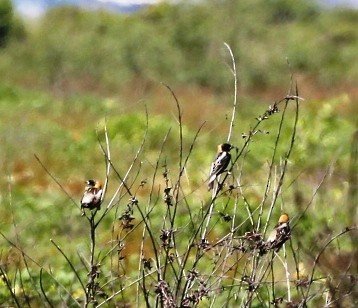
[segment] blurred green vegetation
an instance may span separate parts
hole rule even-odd
[[[349,187],[353,185],[349,178],[350,169],[357,164],[351,152],[355,142],[353,135],[357,127],[356,117],[358,110],[356,84],[358,76],[358,12],[350,10],[325,10],[308,1],[270,1],[266,0],[236,1],[221,1],[212,0],[193,4],[188,2],[174,4],[162,3],[132,15],[116,15],[106,12],[91,12],[68,7],[51,10],[42,18],[32,23],[25,22],[13,15],[7,1],[1,2],[0,15],[7,11],[7,29],[1,34],[0,67],[0,137],[1,143],[0,164],[2,169],[0,201],[1,231],[14,241],[21,235],[19,242],[26,252],[46,266],[57,266],[55,273],[58,280],[74,293],[80,288],[49,239],[54,238],[75,261],[76,266],[83,268],[77,257],[78,251],[87,253],[89,248],[84,242],[88,235],[88,229],[77,208],[83,188],[83,181],[89,178],[103,178],[105,170],[104,159],[97,140],[103,141],[103,131],[106,124],[110,141],[112,160],[121,175],[126,172],[145,136],[144,147],[136,166],[140,171],[136,183],[145,180],[150,183],[161,146],[165,141],[158,171],[164,171],[163,165],[167,164],[173,177],[178,173],[179,145],[178,116],[174,99],[160,81],[170,85],[178,97],[183,113],[184,154],[188,153],[200,125],[206,122],[199,134],[185,172],[187,188],[195,191],[187,197],[186,203],[201,206],[199,200],[206,199],[205,179],[217,145],[227,138],[233,93],[233,78],[229,68],[230,58],[222,42],[227,42],[233,50],[238,66],[240,93],[238,111],[232,143],[240,147],[244,141],[240,135],[250,130],[268,106],[285,95],[290,84],[290,70],[297,76],[300,93],[306,100],[301,102],[295,147],[289,162],[289,171],[281,204],[294,217],[303,212],[325,172],[329,169],[328,176],[309,209],[299,222],[293,236],[300,234],[297,240],[306,252],[317,251],[317,241],[355,223],[356,199],[350,198]],[[239,161],[236,173],[243,172],[243,186],[252,210],[260,203],[267,179],[268,162],[271,158],[280,118],[276,115],[263,123],[262,132],[256,135],[245,158]],[[288,119],[283,129],[276,162],[278,167],[286,152],[292,131],[293,114],[288,107]],[[12,257],[13,251],[1,238],[0,244],[2,261],[17,269],[17,257]],[[99,246],[108,249],[109,236],[103,233],[115,223],[108,217],[101,226]],[[47,174],[35,158],[34,153],[77,203],[73,203]],[[340,241],[342,251],[352,252],[357,241]],[[217,211],[224,212],[234,204],[219,201]],[[178,223],[182,228],[187,209],[182,207]],[[227,231],[231,226],[219,223],[217,234]],[[160,224],[164,208],[159,208],[155,223]],[[117,178],[112,175],[109,196],[113,192]],[[157,191],[164,182],[161,173],[155,187]],[[241,210],[236,219],[241,220],[247,215]],[[150,188],[145,188],[139,193],[146,196]],[[44,283],[51,284],[51,279],[47,276]],[[251,230],[247,223],[241,230]],[[0,300],[7,297],[0,290]],[[128,240],[135,241],[135,235]]]
[[[31,24],[27,24],[23,35],[14,35],[0,55],[0,69],[3,81],[19,82],[29,86],[46,87],[68,95],[75,91],[117,93],[131,81],[141,80],[147,85],[163,82],[173,85],[199,85],[223,91],[231,89],[232,81],[231,75],[224,63],[230,61],[222,43],[227,42],[232,48],[239,65],[241,88],[257,91],[279,86],[285,81],[288,73],[287,58],[293,71],[306,76],[308,82],[323,86],[353,86],[358,76],[357,58],[358,40],[357,27],[358,12],[353,10],[330,10],[319,7],[312,1],[265,1],[261,0],[247,1],[211,1],[197,3],[183,2],[171,4],[165,2],[130,15],[117,15],[106,12],[92,12],[70,7],[57,8],[50,11],[42,18]]]

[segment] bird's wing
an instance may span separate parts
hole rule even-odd
[[[277,236],[277,230],[275,227],[271,232],[266,242],[271,243],[275,241]]]
[[[210,171],[210,177],[213,175],[217,175],[221,174],[225,170],[229,163],[231,158],[231,155],[227,152],[223,152],[219,153],[215,160],[212,164]]]
[[[89,192],[85,192],[81,200],[81,204],[90,204],[94,201],[95,197],[95,195],[93,193]]]
[[[101,201],[101,199],[103,191],[101,188],[94,196],[94,203],[96,203],[96,204]]]

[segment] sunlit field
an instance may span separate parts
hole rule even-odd
[[[200,3],[160,4],[130,15],[117,15],[107,12],[85,11],[70,7],[53,9],[37,20],[30,22],[12,14],[8,1],[0,2],[0,17],[9,28],[1,26],[0,73],[1,199],[0,250],[0,306],[39,307],[336,307],[353,307],[357,304],[357,248],[358,162],[357,97],[358,58],[357,10],[325,10],[305,1],[276,1],[243,1],[239,3],[207,1]],[[208,192],[209,172],[219,144],[231,143],[231,159],[214,181],[214,188]],[[80,202],[89,178],[103,182],[100,209],[82,208]],[[282,222],[286,212],[290,220]]]

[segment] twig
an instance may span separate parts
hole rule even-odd
[[[43,285],[43,268],[41,268],[40,271],[40,287],[43,295],[46,301],[50,306],[51,307],[55,307],[51,302],[47,295],[46,296],[46,292]]]
[[[35,154],[34,155],[35,159],[36,159],[45,171],[54,181],[60,188],[77,207],[80,208],[80,206],[70,195],[65,189],[63,186],[51,173],[42,162],[39,157]]]
[[[77,278],[77,279],[80,283],[85,293],[86,293],[86,288],[81,279],[76,269],[72,263],[62,249],[51,239],[50,240],[50,241],[55,247],[62,255],[66,260],[69,265]]]
[[[13,242],[8,238],[5,235],[5,234],[0,231],[0,235],[4,238],[6,242],[17,250],[21,253],[32,262],[41,269],[45,270],[54,281],[70,296],[77,305],[79,307],[81,306],[78,302],[66,288],[48,271],[41,266],[36,260],[31,257],[20,247],[19,247]]]
[[[237,104],[238,84],[237,79],[237,75],[235,59],[231,48],[230,45],[225,42],[224,43],[225,47],[228,49],[232,62],[232,72],[234,79],[234,97],[232,113],[229,129],[227,140],[228,143],[230,143],[230,140],[232,136],[232,130],[234,126],[235,117]]]
[[[317,255],[314,260],[314,263],[311,274],[310,282],[307,288],[306,293],[304,299],[305,303],[309,302],[308,301],[310,289],[313,281],[315,271],[317,266],[318,266],[318,262],[321,256],[328,246],[335,240],[340,237],[349,232],[356,231],[358,230],[358,227],[356,226],[351,226],[353,227],[348,227],[334,236],[326,242],[326,243],[321,249]]]

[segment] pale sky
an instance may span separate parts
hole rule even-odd
[[[46,6],[44,5],[44,1],[22,0],[13,0],[17,12],[18,12],[23,16],[27,17],[28,18],[37,18],[44,14],[46,11]],[[162,1],[164,0],[97,0],[98,2],[107,3],[105,2],[117,3],[121,5],[145,4],[154,4]],[[62,3],[59,0],[58,3]]]
[[[22,0],[13,0],[17,11],[22,15],[28,17],[32,18],[36,18],[40,16],[46,12],[46,8],[43,4],[44,1]],[[174,1],[172,0],[98,0],[96,1],[104,3],[108,2],[117,3],[121,5],[146,4],[153,4],[158,3],[164,1]],[[351,7],[358,9],[358,0],[317,0],[320,2],[327,5],[331,5],[344,4]],[[59,0],[58,3],[62,3]]]

